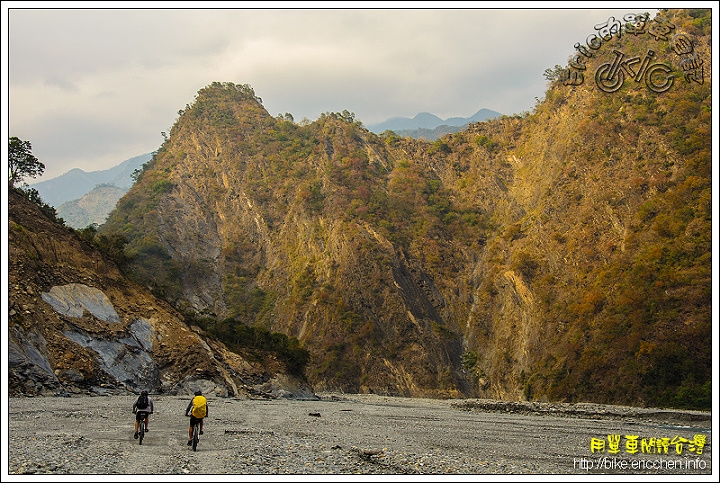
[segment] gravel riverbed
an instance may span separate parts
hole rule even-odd
[[[8,400],[8,448],[7,475],[171,474],[176,475],[474,475],[479,474],[518,475],[526,474],[573,475],[628,474],[669,475],[712,475],[711,435],[712,419],[709,412],[676,411],[582,404],[515,403],[484,400],[447,400],[413,399],[372,395],[320,394],[317,401],[217,398],[209,397],[209,414],[196,452],[187,443],[188,418],[183,415],[190,397],[154,396],[155,412],[150,419],[149,430],[141,446],[133,437],[134,416],[131,411],[134,396],[14,397]]]

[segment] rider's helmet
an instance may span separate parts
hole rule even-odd
[[[202,391],[199,389],[197,390],[196,390],[194,394],[197,396],[202,395]]]
[[[147,390],[143,390],[141,394],[142,395],[146,396],[148,395],[148,391]]]

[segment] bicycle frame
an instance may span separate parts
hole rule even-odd
[[[144,416],[139,422],[138,427],[139,445],[142,445],[143,440],[145,433],[145,423]]]
[[[138,434],[139,444],[142,445],[143,439],[145,434],[146,426],[146,419],[150,413],[144,410],[140,410],[137,412],[138,422]]]
[[[193,428],[192,445],[193,451],[196,451],[197,445],[199,441],[199,423],[194,423]]]

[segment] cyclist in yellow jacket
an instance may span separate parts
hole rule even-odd
[[[192,443],[192,433],[194,424],[199,423],[200,434],[203,434],[203,420],[208,414],[208,407],[206,398],[202,394],[201,390],[195,391],[195,395],[187,407],[185,415],[190,417],[190,421],[188,445],[189,447]]]

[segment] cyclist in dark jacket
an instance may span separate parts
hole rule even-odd
[[[149,431],[148,425],[149,421],[149,414],[154,413],[154,403],[152,398],[148,396],[148,391],[143,390],[140,396],[136,400],[133,405],[132,411],[136,414],[134,439],[138,439],[139,420],[140,422],[143,418],[145,422],[145,432]]]

